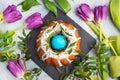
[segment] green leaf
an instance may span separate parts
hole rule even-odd
[[[50,34],[49,37],[50,38],[54,36],[55,35],[57,34],[54,32]]]
[[[100,63],[101,65],[105,65],[109,63],[108,61],[105,61]]]
[[[4,48],[4,51],[6,51],[10,49],[11,47],[8,46]]]
[[[5,56],[0,56],[0,62],[3,62],[7,60],[7,57]]]
[[[12,47],[16,45],[16,41],[13,41],[12,43]]]
[[[27,36],[24,29],[23,30],[22,34],[24,35],[25,38]]]
[[[8,32],[10,31],[6,31],[4,34],[5,38],[9,38],[14,36],[13,35],[16,33],[14,31]]]
[[[32,75],[30,75],[32,74],[28,72],[24,75],[25,79],[26,80],[33,80],[34,76]]]
[[[17,59],[20,59],[20,54],[17,54]]]
[[[25,43],[26,43],[30,40],[31,34],[31,32],[29,32],[25,38]]]
[[[34,73],[38,73],[42,71],[40,68],[35,68],[31,71],[34,71]]]
[[[109,65],[110,71],[110,75],[112,78],[116,78],[120,77],[120,56],[111,56],[109,59]]]
[[[30,54],[26,54],[25,56],[26,60],[28,60],[32,58],[32,55]]]
[[[82,75],[81,71],[76,71],[74,74],[76,77],[83,78],[83,73]]]
[[[14,53],[14,50],[11,50],[7,53]]]
[[[75,45],[76,42],[74,42],[72,43],[67,47],[69,48]]]
[[[13,53],[11,53],[9,57],[10,57],[10,60],[13,59],[17,58],[15,57],[17,56]]]
[[[90,61],[85,63],[89,64],[98,64],[98,62],[96,61]]]
[[[19,44],[18,47],[22,49],[25,49],[26,48],[25,45],[23,45]]]
[[[71,49],[67,51],[69,55],[70,53],[71,55],[72,50],[73,49]]]
[[[95,56],[90,56],[92,57],[88,57],[88,59],[92,60],[96,60],[99,59]]]
[[[67,0],[62,1],[64,0],[56,0],[56,1],[63,10],[66,14],[67,13],[71,10],[71,6]]]
[[[55,28],[57,24],[57,23],[52,27]]]
[[[114,23],[120,32],[120,21],[119,23],[120,19],[120,10],[119,12],[120,8],[120,0],[109,0],[111,1],[110,4],[110,12],[112,19]]]
[[[12,43],[13,39],[12,37],[11,37],[7,39],[6,42],[7,43]]]
[[[4,42],[1,42],[0,45],[0,47],[4,46]]]
[[[25,43],[21,41],[19,41],[18,44],[21,45],[25,45]]]
[[[48,51],[49,47],[50,46],[46,45],[46,51]]]
[[[51,32],[51,29],[50,29],[45,32],[47,33]]]
[[[60,76],[60,80],[63,80],[64,76],[64,74],[61,74]]]
[[[108,70],[105,68],[101,68],[101,70],[107,73],[108,73]]]
[[[19,39],[23,41],[24,41],[24,37],[18,36]]]
[[[72,35],[65,31],[65,34],[69,35],[67,36],[72,36]]]
[[[110,48],[105,46],[102,46],[99,52],[100,54],[108,52]]]
[[[47,43],[50,43],[50,38],[49,37],[46,39]]]
[[[36,0],[26,0],[22,3],[22,7],[23,11],[27,11],[28,10],[32,7],[35,6],[40,5],[38,1]]]
[[[56,5],[52,2],[48,0],[43,0],[45,4],[46,8],[55,14],[56,17],[57,15],[57,10]]]
[[[111,44],[113,47],[118,56],[120,56],[120,36],[111,36],[109,39]]]

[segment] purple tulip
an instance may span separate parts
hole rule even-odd
[[[10,7],[9,5],[3,13],[3,16],[4,20],[8,23],[10,23],[20,20],[22,17],[21,13],[17,10],[15,5],[10,5]]]
[[[43,25],[43,20],[40,13],[38,12],[37,12],[33,14],[26,19],[25,22],[29,30],[30,29],[35,29]]]
[[[94,13],[94,18],[97,23],[101,23],[105,21],[108,15],[108,7],[106,6],[97,6],[96,8],[95,6]]]
[[[23,65],[20,60],[15,61],[17,60],[12,60],[8,62],[8,66],[7,67],[10,72],[17,78],[22,78],[23,77],[25,72],[25,67],[24,69]]]
[[[90,5],[85,4],[81,4],[77,9],[77,13],[79,17],[80,16],[84,21],[92,21],[94,18],[94,14],[92,10],[89,6]]]

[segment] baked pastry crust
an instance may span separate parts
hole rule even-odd
[[[50,23],[46,26],[42,27],[40,32],[37,36],[36,44],[36,48],[38,53],[38,57],[42,60],[48,65],[52,65],[56,67],[65,66],[69,65],[71,62],[77,58],[77,55],[79,55],[80,48],[81,38],[79,34],[79,31],[69,23],[68,22],[64,22],[60,20],[59,21],[55,21],[49,22]],[[68,39],[68,43],[69,41],[68,45],[65,50],[60,51],[56,51],[51,48],[50,45],[50,38],[55,35],[60,33],[62,32]]]

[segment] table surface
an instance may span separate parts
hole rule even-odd
[[[94,6],[103,5],[109,5],[109,1],[111,0],[69,0],[70,3],[72,7],[72,9],[67,15],[70,17],[77,23],[85,30],[90,34],[96,39],[97,39],[97,37],[89,27],[77,16],[75,10],[76,12],[76,9],[80,4],[85,3],[89,4],[91,7],[92,8],[96,7]],[[43,18],[48,12],[48,11],[44,6],[42,0],[38,0],[41,4],[40,6],[36,6],[32,8],[28,11],[26,12],[22,12],[23,18],[20,20],[14,23],[8,24],[6,23],[0,24],[0,30],[4,31],[8,30],[12,30],[16,29],[16,28],[21,26],[24,25],[24,22],[26,18],[30,15],[35,12],[40,12],[42,15]],[[111,22],[110,13],[109,16],[105,22],[104,21],[103,28],[105,29],[103,29],[106,35],[109,37],[109,36],[120,35],[120,33],[116,28],[112,21]],[[7,70],[6,65],[7,67],[7,62],[3,63],[0,62],[0,80],[21,80],[16,78]],[[0,0],[0,12],[3,12],[8,5],[14,4],[16,5],[22,2],[24,0]],[[39,75],[39,80],[52,80],[52,78],[47,75],[43,70],[40,76]],[[35,67],[39,67],[31,60],[30,59],[27,63],[28,68],[30,69]],[[18,31],[17,32],[16,31],[17,35],[21,35],[22,34],[21,31],[22,30]],[[94,51],[95,50],[91,50],[89,53],[89,54],[93,55],[92,54]],[[21,11],[21,6],[16,7]],[[31,30],[26,29],[26,32],[28,32]],[[17,51],[20,52],[19,49],[16,48]],[[108,78],[110,79],[108,80],[116,80],[114,79]],[[16,39],[16,41],[19,41],[19,39]]]

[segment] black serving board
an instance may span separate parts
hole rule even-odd
[[[63,20],[63,21],[71,23],[71,24],[79,30],[79,34],[81,37],[82,38],[81,43],[81,49],[84,54],[83,55],[79,55],[81,56],[76,60],[82,59],[81,58],[85,55],[91,50],[91,46],[92,46],[96,44],[96,40],[89,34],[84,30],[75,22],[70,18],[63,12],[59,9],[58,10],[58,16],[56,17],[53,13],[49,12],[44,18],[44,20],[45,24],[50,21]],[[30,54],[32,54],[32,60],[40,67],[51,77],[54,79],[52,80],[60,80],[60,75],[61,75],[57,70],[55,67],[46,65],[43,61],[38,58],[37,51],[35,48],[36,42],[36,37],[38,33],[39,35],[40,29],[36,29],[32,31],[31,32],[31,36],[30,40],[27,45],[30,51]],[[72,62],[69,66],[68,64],[68,68],[69,74],[75,65],[74,62]],[[60,68],[63,73],[65,72],[65,66],[61,67]]]

